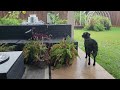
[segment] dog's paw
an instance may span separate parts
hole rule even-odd
[[[90,62],[87,64],[90,65]]]
[[[95,66],[95,63],[92,65]]]

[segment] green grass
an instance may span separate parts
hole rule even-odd
[[[99,64],[111,74],[117,79],[120,79],[120,28],[116,27],[112,27],[111,30],[107,31],[99,32],[92,31],[82,30],[74,30],[74,39],[78,41],[79,45],[79,46],[83,51],[84,49],[84,39],[82,37],[83,32],[87,32],[86,31],[90,33],[91,34],[91,38],[95,39],[98,43],[99,48],[98,55],[96,59]]]

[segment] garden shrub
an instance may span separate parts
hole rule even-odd
[[[51,24],[67,24],[67,20],[65,19],[60,19],[59,14],[60,13],[56,14],[52,12],[50,13],[49,14],[51,20]]]
[[[46,45],[39,41],[40,40],[34,41],[32,40],[28,43],[26,43],[23,49],[23,52],[25,63],[30,63],[37,62],[41,60],[46,60],[44,59],[45,57],[45,53],[47,52],[47,48]],[[47,58],[47,57],[46,56],[46,58]]]
[[[111,20],[110,22],[109,18],[101,16],[95,15],[97,16],[93,16],[90,21],[91,22],[87,23],[86,22],[85,29],[90,30],[99,31],[110,30],[111,24]]]
[[[13,12],[8,12],[8,14],[2,18],[0,18],[0,25],[20,25],[22,22],[21,18],[20,20],[19,17],[20,11],[11,11]]]
[[[11,51],[15,51],[16,45],[9,46],[8,44],[0,44],[0,52],[4,52]]]
[[[75,11],[74,15],[75,21],[76,24],[79,25],[80,25],[80,12],[81,12],[81,25],[84,26],[85,26],[86,13],[85,15],[84,11],[80,11]]]
[[[55,24],[66,24],[67,22],[67,20],[63,19],[65,20],[60,19],[58,20],[57,20]]]
[[[56,44],[53,45],[50,50],[50,56],[51,60],[50,58],[52,66],[56,67],[54,68],[59,68],[63,66],[67,66],[72,65],[73,61],[75,60],[78,55],[79,57],[77,50],[76,51],[75,47],[73,40],[72,42],[69,36],[67,38],[60,41],[60,43]]]
[[[13,18],[1,18],[0,21],[0,25],[20,25],[22,22],[22,20]]]

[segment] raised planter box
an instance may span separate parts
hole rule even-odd
[[[9,60],[2,64],[0,64],[0,79],[21,79],[25,70],[24,63],[24,61],[22,51],[16,51],[14,52],[0,52],[0,53],[4,53],[8,55],[9,55]]]
[[[44,43],[49,43],[51,44],[60,43],[58,42],[69,35],[71,38],[71,25],[49,25],[45,24],[47,25],[28,25],[12,26],[0,26],[0,43],[5,44],[3,43],[7,44],[5,43],[9,44],[13,44],[17,45],[17,50],[21,50],[21,49],[28,40],[29,39],[32,37],[32,33],[28,33],[27,35],[24,33],[32,29],[33,28],[34,28],[34,32],[43,34],[44,35],[48,35],[46,36],[52,35],[51,40],[47,41],[49,40],[44,40]],[[75,41],[76,49],[78,46],[78,42]]]
[[[59,39],[65,37],[67,37],[69,35],[71,38],[71,25],[22,25],[18,26],[0,26],[0,40],[19,40],[23,39],[24,40],[28,40],[30,36],[31,38],[32,36],[32,35],[30,32],[27,36],[25,33],[26,32],[33,28],[35,28],[34,32],[39,33],[46,35],[50,35],[50,34],[52,35],[52,39]]]

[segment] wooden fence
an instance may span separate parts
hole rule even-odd
[[[115,26],[120,26],[120,11],[109,11],[110,17],[111,17],[112,25]]]
[[[47,13],[50,11],[27,11],[26,14],[20,14],[20,18],[23,19],[25,19],[26,20],[30,14],[36,14],[38,16],[39,20],[41,20],[45,22],[47,22]],[[67,19],[67,12],[65,11],[56,11],[56,13],[59,13],[61,19]],[[9,12],[7,11],[0,11],[0,17],[6,16],[5,15]]]
[[[26,11],[28,12],[24,15],[25,14],[20,14],[20,18],[24,19],[28,19],[26,18],[30,15],[28,14],[36,14],[38,16],[39,20],[44,20],[42,21],[47,22],[47,13],[50,11]],[[108,11],[110,15],[113,27],[114,26],[120,26],[120,11]],[[56,11],[54,12],[59,13],[61,19],[62,18],[63,19],[67,19],[67,13],[69,12],[65,11]],[[8,11],[0,11],[0,17],[2,17],[6,15]]]

